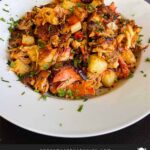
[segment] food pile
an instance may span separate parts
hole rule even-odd
[[[28,85],[38,92],[42,94],[49,92],[50,94],[69,99],[76,99],[98,95],[98,91],[103,88],[110,88],[116,85],[119,80],[127,78],[130,76],[136,66],[137,59],[136,58],[136,53],[140,52],[142,48],[140,41],[140,35],[141,27],[135,24],[134,20],[129,20],[125,18],[119,13],[117,12],[115,4],[111,3],[108,7],[104,4],[103,0],[56,0],[55,2],[39,7],[34,7],[32,11],[25,14],[22,18],[18,20],[18,24],[11,30],[11,37],[9,41],[9,49],[10,69],[15,72],[23,83]]]

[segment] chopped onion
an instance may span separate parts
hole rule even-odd
[[[77,23],[71,26],[71,32],[74,33],[78,31],[82,28],[81,26],[81,22],[77,22]]]

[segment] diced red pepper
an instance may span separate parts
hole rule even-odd
[[[77,40],[82,40],[84,36],[83,33],[84,32],[79,31],[74,34],[74,38]]]

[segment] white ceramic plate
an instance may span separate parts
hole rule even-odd
[[[136,122],[144,117],[150,113],[150,63],[145,62],[145,58],[150,57],[150,47],[142,54],[142,58],[140,64],[137,69],[134,78],[130,79],[123,85],[119,88],[108,94],[100,97],[95,98],[86,102],[80,101],[66,101],[55,98],[48,98],[48,100],[44,101],[43,100],[39,101],[39,94],[34,92],[30,89],[24,86],[21,82],[17,81],[16,82],[17,78],[14,73],[8,71],[7,60],[7,41],[9,34],[7,30],[8,26],[6,23],[0,22],[0,36],[6,41],[0,41],[0,77],[10,81],[10,83],[0,81],[0,112],[2,117],[15,124],[26,129],[42,134],[63,137],[86,137],[105,134],[121,129],[130,125]],[[113,0],[115,1],[119,11],[123,13],[125,17],[134,18],[137,22],[137,23],[143,27],[144,43],[146,43],[150,37],[150,5],[143,0]],[[16,14],[20,17],[27,11],[31,10],[32,7],[36,5],[46,4],[50,0],[28,0],[24,1],[20,0],[17,0],[17,3],[12,0],[4,0],[0,2],[0,17],[4,17],[7,21],[12,15],[16,20],[17,18]],[[82,104],[84,105],[82,112],[77,111],[78,107]],[[139,72],[143,70],[147,76],[146,78]],[[2,10],[2,8],[8,9],[10,12],[8,13]],[[110,3],[110,0],[106,0],[106,3]],[[20,94],[25,91],[24,95]],[[7,87],[11,84],[11,88]],[[10,6],[5,6],[6,3]]]

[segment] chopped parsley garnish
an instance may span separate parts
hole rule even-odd
[[[52,32],[52,29],[50,25],[48,28],[49,33],[51,30]]]
[[[38,40],[38,46],[41,48],[45,48],[45,44],[42,40]]]
[[[62,123],[59,123],[59,126],[62,127]]]
[[[8,6],[8,4],[3,4],[6,6]]]
[[[34,92],[39,93],[39,90],[35,89]]]
[[[139,45],[142,43],[142,39],[139,37],[137,41],[137,45],[138,43]]]
[[[11,32],[15,29],[13,28],[16,28],[18,24],[18,20],[15,21],[13,18],[10,18],[10,21],[12,22],[7,23],[11,26],[8,28],[9,32]]]
[[[13,60],[10,64],[10,67],[13,68],[14,68],[16,64]]]
[[[8,13],[9,13],[9,10],[6,10],[4,7],[2,10]]]
[[[148,40],[148,43],[150,43],[150,37]]]
[[[29,77],[32,77],[36,75],[37,73],[35,71],[31,71],[29,74]]]
[[[134,14],[130,15],[133,17],[136,15]]]
[[[89,4],[86,5],[88,10],[90,11],[88,12],[93,12],[94,10],[93,6]]]
[[[132,78],[134,77],[134,73],[131,72],[128,77],[129,78],[127,79]]]
[[[4,41],[4,39],[0,38],[0,41]]]
[[[74,54],[75,54],[75,50],[73,49],[71,49],[71,53]]]
[[[24,79],[25,75],[26,74],[19,74],[18,77],[19,78],[18,81],[20,81]]]
[[[83,100],[84,102],[88,101],[88,98],[87,97],[82,98],[85,100]]]
[[[26,94],[25,93],[25,91],[20,94],[22,95]]]
[[[49,64],[44,64],[43,68],[45,69],[43,70],[48,70],[49,68]]]
[[[0,17],[0,21],[5,22],[7,21],[2,17],[1,19]]]
[[[77,69],[78,65],[79,63],[80,65],[81,61],[80,59],[74,59],[73,61],[74,67],[76,67]]]
[[[96,31],[101,32],[105,31],[104,30],[103,28],[100,28]]]
[[[74,11],[74,7],[72,7],[69,9],[72,14]]]
[[[70,98],[73,94],[72,92],[69,88],[66,92],[66,96],[67,94]]]
[[[60,97],[64,97],[66,95],[66,91],[63,89],[59,89],[58,92],[58,96]]]
[[[146,58],[145,60],[146,62],[150,62],[150,58]]]
[[[95,22],[98,26],[100,23],[99,21],[95,21]]]
[[[58,96],[61,97],[65,97],[66,95],[70,97],[74,96],[73,95],[73,92],[69,89],[67,90],[63,89],[59,89],[58,92]]]
[[[80,105],[78,109],[76,110],[79,112],[81,112],[83,109],[83,105]]]
[[[46,95],[41,95],[39,99],[41,99],[46,100],[48,96]]]
[[[147,76],[147,74],[145,74],[142,76],[146,78]]]
[[[141,74],[144,74],[144,71],[143,70],[139,72],[143,73]]]
[[[77,7],[81,7],[82,5],[79,1],[77,4]]]
[[[7,87],[11,88],[13,86],[10,85]]]
[[[4,80],[2,76],[1,78],[1,81],[8,83],[10,82],[8,80]]]

